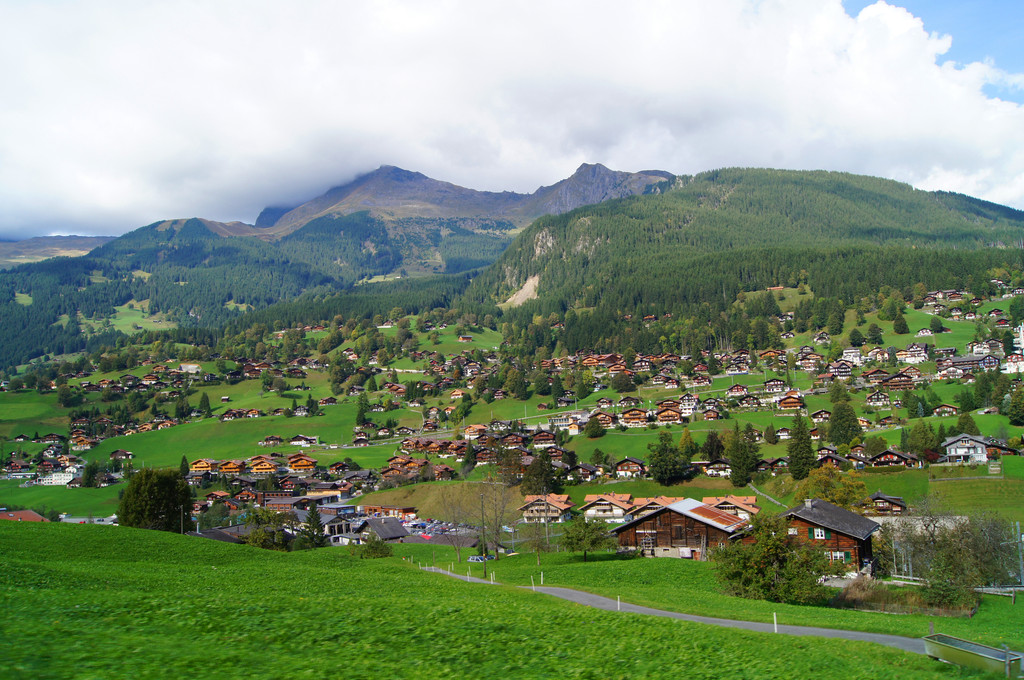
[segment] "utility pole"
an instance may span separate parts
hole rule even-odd
[[[1019,564],[1018,567],[1019,579],[1022,586],[1024,586],[1024,546],[1022,546],[1022,542],[1024,542],[1024,535],[1021,534],[1021,525],[1019,521],[1016,524],[1016,534],[1018,549],[1018,560]]]
[[[483,555],[484,559],[483,566],[483,577],[487,579],[487,553],[486,530],[485,523],[486,521],[484,511],[484,494],[480,493],[481,513],[481,529],[480,534],[483,547]]]

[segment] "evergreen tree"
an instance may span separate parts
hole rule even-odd
[[[808,427],[804,417],[797,416],[794,420],[794,425],[791,435],[791,439],[787,446],[789,457],[789,463],[788,468],[794,480],[803,480],[808,476],[815,462],[815,457]]]
[[[683,460],[681,450],[672,444],[671,435],[667,430],[661,430],[658,435],[658,442],[646,445],[650,453],[647,458],[647,467],[653,479],[660,485],[667,486],[682,480],[687,467]]]
[[[556,374],[552,379],[551,390],[551,395],[555,400],[563,396],[565,392],[560,374]]]
[[[860,347],[865,343],[866,339],[859,329],[854,328],[850,331],[849,338],[849,342],[852,347]]]
[[[86,464],[83,472],[81,486],[88,488],[96,487],[97,483],[97,479],[100,471],[100,466],[98,461],[94,460]]]
[[[208,418],[212,416],[212,411],[210,402],[208,394],[206,392],[202,392],[198,408],[203,414],[203,416]]]
[[[301,531],[301,535],[306,541],[310,548],[315,548],[325,547],[328,543],[321,516],[314,502],[308,511],[306,521]]]
[[[544,450],[535,456],[523,475],[521,483],[521,489],[524,494],[537,494],[560,493],[561,487],[555,474],[550,458]]]
[[[835,444],[845,444],[849,445],[852,440],[862,434],[862,429],[858,421],[855,411],[848,401],[841,401],[835,406],[829,421],[829,439]]]
[[[956,433],[968,434],[976,436],[980,436],[980,431],[978,427],[970,413],[965,411],[965,412],[960,413],[956,425]]]
[[[778,443],[778,437],[775,429],[773,423],[769,423],[766,427],[763,435],[764,441],[768,444],[773,445]]]
[[[183,454],[179,466],[179,473],[183,479],[187,476],[190,470],[190,466],[188,462],[185,454]]]
[[[570,469],[578,464],[578,456],[576,452],[572,450],[566,450],[562,457],[562,461],[566,466],[566,468]]]
[[[734,487],[742,487],[747,485],[750,481],[753,473],[756,469],[757,461],[755,450],[751,443],[741,435],[737,421],[734,427],[725,456],[730,460],[730,480]]]
[[[867,342],[872,344],[881,345],[883,341],[882,329],[875,323],[871,323],[868,327],[866,339]]]
[[[584,427],[583,432],[588,438],[593,439],[601,437],[605,435],[605,429],[596,417],[590,417]]]
[[[355,419],[355,424],[360,427],[366,423],[366,414],[369,409],[369,401],[365,392],[361,392],[357,399],[357,409]]]
[[[904,334],[909,333],[909,328],[905,318],[901,312],[895,318],[893,324],[893,332],[896,334]]]
[[[1024,389],[1018,388],[1014,392],[1010,402],[1007,414],[1009,416],[1010,424],[1018,426],[1024,425]]]
[[[701,448],[702,457],[709,461],[720,457],[724,454],[725,448],[717,432],[713,429],[708,435]]]

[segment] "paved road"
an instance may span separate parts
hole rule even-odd
[[[590,593],[567,588],[539,586],[533,590],[583,605],[611,611],[619,611],[671,618],[711,625],[761,632],[772,633],[775,629],[772,623],[753,622],[685,614],[641,606],[625,602],[619,603],[615,600]],[[776,631],[780,634],[834,638],[875,643],[918,654],[926,654],[923,639],[855,631],[803,626],[779,625]],[[425,567],[426,570],[444,574],[468,582],[489,584],[491,582],[478,578],[459,574],[433,567]]]

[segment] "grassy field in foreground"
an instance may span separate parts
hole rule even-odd
[[[934,622],[936,631],[997,646],[1007,643],[1012,649],[1024,650],[1024,607],[1011,605],[1009,598],[986,595],[977,614],[971,619],[947,618],[860,612],[819,607],[790,605],[732,597],[721,592],[711,563],[674,559],[620,559],[614,553],[602,552],[588,555],[588,562],[583,562],[581,554],[542,553],[540,568],[533,553],[515,555],[487,563],[502,584],[529,586],[532,578],[540,586],[542,571],[545,585],[570,587],[642,605],[686,613],[733,619],[771,622],[775,613],[780,623],[865,631],[914,637],[928,634],[930,622]],[[448,567],[455,559],[453,550],[447,546],[402,545],[400,551],[414,560]],[[454,568],[457,573],[465,574],[469,568],[474,576],[483,576],[482,564],[461,563]]]
[[[893,679],[981,677],[925,658],[870,644],[754,633],[582,607],[517,588],[468,584],[420,570],[399,558],[361,561],[339,548],[299,553],[278,553],[176,535],[112,527],[3,523],[0,532],[4,568],[0,572],[0,600],[5,612],[0,675],[8,680],[117,677],[174,678],[193,675],[196,668],[216,669],[217,677],[322,678],[343,668],[346,677],[377,678],[505,677],[512,678],[742,678]]]

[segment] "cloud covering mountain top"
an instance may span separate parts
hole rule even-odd
[[[1024,75],[1003,72],[992,62],[956,64],[944,59],[954,37],[929,34],[919,17],[881,1],[850,17],[839,0],[623,3],[594,1],[549,3],[407,2],[351,3],[192,2],[159,4],[104,0],[88,3],[10,3],[0,11],[0,92],[0,235],[23,237],[41,233],[118,233],[162,218],[196,215],[212,219],[253,221],[265,204],[294,205],[383,164],[393,164],[472,189],[528,192],[566,176],[585,161],[623,170],[660,169],[685,174],[728,165],[841,170],[899,179],[926,189],[946,189],[1024,208],[1024,106],[985,95],[985,86],[1023,87]]]

